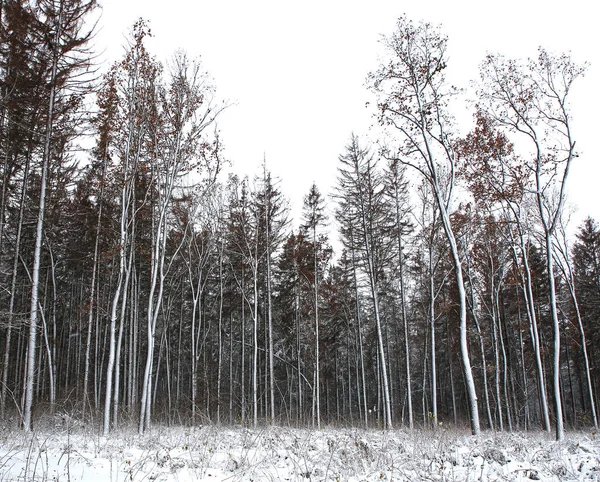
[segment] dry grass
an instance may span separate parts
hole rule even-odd
[[[175,428],[157,427],[140,437],[133,429],[124,429],[106,438],[77,424],[67,424],[29,434],[5,429],[0,435],[0,481],[17,480],[111,481],[188,480],[269,481],[284,480],[373,481],[377,480],[412,481],[417,480],[442,481],[495,480],[600,481],[600,441],[592,433],[580,432],[568,434],[566,442],[557,443],[550,435],[540,432],[501,434],[488,432],[477,438],[459,430],[415,431],[399,430],[388,432],[354,429],[326,428],[320,431],[305,429],[274,427],[257,428],[204,426],[195,428]]]

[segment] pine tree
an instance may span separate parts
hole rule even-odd
[[[304,200],[303,213],[304,223],[301,227],[305,230],[312,236],[313,253],[313,277],[312,281],[313,287],[315,330],[315,399],[316,425],[319,430],[321,429],[321,413],[320,390],[321,382],[319,366],[320,362],[319,347],[319,327],[320,323],[319,314],[319,285],[320,279],[319,272],[321,268],[319,261],[320,255],[318,248],[317,237],[317,230],[321,228],[322,224],[325,220],[323,200],[317,186],[313,183],[308,194]],[[321,245],[323,240],[319,240]]]
[[[391,399],[389,383],[389,369],[385,349],[383,324],[380,302],[380,285],[384,267],[393,251],[389,245],[390,241],[388,230],[390,223],[384,200],[384,186],[380,174],[376,169],[376,164],[372,152],[360,145],[357,137],[353,135],[344,154],[340,156],[340,163],[338,183],[338,195],[340,204],[336,214],[341,225],[345,243],[347,247],[360,253],[360,261],[368,278],[375,322],[378,355],[382,382],[384,425],[387,429],[392,429]]]

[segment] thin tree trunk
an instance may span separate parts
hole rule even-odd
[[[223,292],[223,241],[221,241],[221,247],[219,255],[219,303],[218,326],[218,358],[217,391],[217,423],[221,424],[221,387],[222,365],[222,328],[223,300],[224,297]]]
[[[492,333],[494,352],[495,387],[497,416],[500,431],[504,431],[503,419],[502,400],[500,388],[500,369],[499,350],[498,329],[495,308],[492,300],[491,320],[490,321],[492,325]],[[492,284],[492,293],[494,288]]]
[[[125,229],[125,220],[122,215],[121,226],[121,245],[119,251],[120,265],[117,283],[112,303],[111,314],[109,329],[109,356],[106,375],[106,389],[105,398],[104,421],[103,432],[105,436],[110,432],[110,415],[112,396],[112,391],[115,357],[116,344],[115,335],[117,316],[117,312],[122,290],[125,259],[125,244],[126,240]]]
[[[401,305],[401,312],[404,336],[405,361],[407,396],[408,408],[409,428],[412,430],[414,426],[414,422],[412,398],[411,376],[410,355],[408,328],[408,323],[406,311],[405,289],[404,282],[404,259],[402,238],[399,225],[400,218],[398,202],[396,199],[396,218],[398,234],[399,264],[400,299]]]
[[[15,242],[15,247],[11,277],[11,286],[8,315],[5,345],[5,351],[3,359],[2,385],[0,399],[0,403],[1,407],[0,412],[3,420],[5,416],[6,400],[8,385],[8,379],[10,359],[10,352],[15,303],[17,294],[16,286],[20,256],[21,242],[27,186],[30,162],[30,154],[28,153],[26,159],[22,184],[21,196],[19,210],[19,219]]]
[[[436,318],[435,311],[435,300],[434,279],[432,255],[431,249],[430,248],[429,265],[429,293],[430,291],[429,304],[430,332],[431,356],[431,382],[432,404],[432,415],[433,429],[437,430],[438,423],[437,402],[437,377],[436,348],[435,325]]]
[[[538,382],[543,419],[544,431],[551,432],[544,371],[541,354],[540,340],[533,294],[533,282],[526,249],[522,235],[520,237],[520,248],[522,256],[524,276],[521,273],[521,280],[524,287],[523,294],[527,310],[527,314],[530,324],[530,329],[536,362],[538,377]],[[518,258],[515,251],[514,256],[516,261]]]
[[[39,275],[41,260],[41,251],[44,229],[44,222],[47,182],[50,159],[50,147],[53,124],[56,90],[56,82],[58,63],[58,47],[52,59],[51,76],[49,80],[50,92],[48,107],[48,115],[45,135],[40,184],[40,192],[39,205],[37,217],[32,276],[32,289],[30,309],[30,320],[25,391],[25,402],[23,420],[24,429],[28,432],[32,430],[32,410],[34,394],[35,366],[36,367],[35,359],[37,339],[38,320]],[[60,40],[62,36],[63,6],[62,1],[57,22],[56,41]]]
[[[316,227],[316,223],[313,223],[313,257],[314,265],[313,263],[314,277],[314,302],[315,324],[315,375],[316,409],[317,427],[320,431],[321,427],[320,396],[320,357],[319,350],[320,346],[319,341],[319,320],[318,297],[318,288],[319,284],[317,254]]]
[[[441,199],[438,198],[443,225],[447,235],[453,259],[460,303],[460,336],[461,356],[469,403],[472,434],[478,436],[480,432],[479,414],[477,402],[477,396],[469,357],[466,309],[466,296],[461,263],[458,249],[447,212],[443,209]],[[437,196],[439,196],[439,190],[435,190]]]
[[[229,328],[230,339],[229,342],[229,425],[233,424],[234,415],[233,410],[234,388],[233,358],[233,339],[234,341],[233,332],[233,316],[230,311]],[[228,305],[231,306],[231,297]]]
[[[482,368],[483,384],[486,407],[486,411],[488,419],[488,424],[490,428],[494,427],[491,411],[488,389],[487,370],[487,365],[485,353],[485,349],[483,340],[483,336],[478,319],[474,309],[473,308],[472,313],[474,321],[477,331],[480,344],[481,357],[482,361]]]
[[[430,330],[425,330],[425,335],[423,353],[422,381],[422,387],[421,391],[422,395],[421,400],[422,407],[423,427],[427,427],[429,422],[428,418],[429,414],[427,407],[427,403],[426,399],[427,393],[427,372],[428,374],[427,366],[429,346],[429,340]]]
[[[245,297],[245,273],[242,267],[241,298],[241,337],[241,420],[244,425],[246,421],[246,387],[245,382],[246,378],[245,367],[245,333],[246,329],[245,306],[246,302]]]
[[[267,199],[265,209],[267,213],[266,226],[267,253],[266,256],[266,274],[267,278],[266,282],[267,292],[267,317],[268,339],[268,359],[269,381],[270,402],[269,406],[271,423],[275,423],[275,387],[274,364],[273,354],[274,350],[272,314],[271,285],[271,256],[270,221],[268,214],[270,210],[270,203]]]
[[[125,273],[125,278],[122,297],[119,330],[116,344],[115,363],[114,377],[113,414],[113,425],[116,429],[118,425],[118,413],[120,393],[120,374],[123,332],[126,318],[127,298],[129,289],[130,277],[134,255],[134,249],[135,243],[131,243],[128,264]],[[134,223],[133,222],[131,238],[135,240]]]
[[[358,340],[362,387],[362,401],[365,429],[368,429],[368,414],[367,405],[366,382],[363,345],[362,334],[362,328],[359,298],[358,284],[355,259],[354,254],[353,248],[351,251],[352,260],[353,278],[355,294],[355,303]],[[360,395],[359,397],[359,404],[360,402]]]
[[[57,376],[56,331],[56,304],[57,300],[56,277],[56,264],[54,258],[53,251],[50,245],[48,245],[48,251],[50,258],[50,272],[52,284],[52,335],[51,340],[48,334],[48,329],[45,322],[43,311],[41,313],[43,319],[45,338],[48,354],[50,393],[50,410],[53,415],[55,410],[57,389],[56,388]],[[68,384],[70,353],[67,353],[67,366],[65,372],[65,390]],[[70,348],[71,337],[68,335],[68,347]],[[68,329],[69,334],[70,336],[70,329]]]
[[[257,428],[258,422],[258,362],[259,364],[258,355],[258,306],[259,302],[258,297],[258,267],[257,269],[258,261],[258,240],[255,251],[256,256],[255,259],[255,263],[253,267],[253,281],[254,297],[253,301],[254,305],[253,312],[253,359],[252,376],[253,398],[253,426]]]
[[[561,395],[560,370],[560,323],[559,325],[556,297],[556,292],[554,276],[554,263],[553,250],[550,232],[546,236],[547,264],[548,278],[550,297],[550,304],[553,323],[554,339],[553,376],[553,380],[555,403],[555,415],[556,437],[557,441],[564,441],[564,430],[563,413]]]
[[[496,311],[499,330],[498,330],[501,352],[502,350],[503,368],[503,388],[506,410],[506,414],[509,432],[513,431],[511,411],[511,407],[509,399],[508,376],[509,378],[508,360],[508,356],[504,340],[503,329],[501,323],[501,316],[499,302],[499,286],[495,296]]]
[[[98,275],[99,259],[99,248],[102,214],[103,208],[104,186],[107,162],[105,158],[103,162],[103,168],[100,183],[100,190],[98,200],[98,213],[95,234],[94,252],[92,264],[92,274],[90,290],[90,294],[88,308],[88,318],[86,342],[84,378],[83,387],[83,411],[84,417],[89,404],[89,384],[90,362],[91,345],[93,326],[94,304],[96,288],[96,279]]]
[[[303,416],[303,399],[301,362],[302,350],[301,330],[300,321],[301,323],[300,314],[300,302],[299,285],[296,288],[295,302],[296,332],[297,370],[298,374],[298,404],[297,423],[300,424]]]
[[[198,379],[197,368],[199,358],[197,338],[199,337],[201,324],[198,328],[198,333],[196,333],[196,322],[199,300],[201,295],[202,277],[202,270],[198,270],[198,276],[197,287],[194,289],[191,267],[189,267],[190,285],[191,285],[193,301],[192,308],[191,333],[191,399],[192,421],[192,425],[195,425],[196,412],[197,390]]]
[[[524,401],[524,428],[526,432],[529,427],[530,423],[529,400],[528,387],[527,372],[524,353],[523,332],[519,327],[519,341],[520,353],[522,369]],[[519,325],[520,323],[520,316],[521,316],[519,311]]]
[[[391,417],[391,404],[388,379],[388,370],[386,362],[385,351],[380,313],[378,289],[376,279],[371,242],[369,238],[371,234],[368,231],[365,215],[364,205],[362,210],[363,238],[366,253],[365,253],[367,261],[371,292],[373,303],[376,326],[378,345],[378,351],[380,359],[380,367],[383,386],[384,414],[384,427],[389,430],[393,429]]]
[[[589,400],[594,428],[598,430],[598,420],[591,377],[591,370],[587,347],[587,341],[582,319],[575,287],[575,281],[566,243],[566,236],[565,239],[565,252],[561,252],[564,266],[559,263],[566,281],[567,286],[569,290],[569,294],[574,308],[580,334],[582,353],[584,361],[588,395],[589,395]]]

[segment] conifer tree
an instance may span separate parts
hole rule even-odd
[[[369,149],[361,146],[357,137],[353,134],[345,152],[340,158],[338,188],[339,206],[336,214],[343,230],[344,241],[349,249],[354,249],[360,253],[360,260],[368,277],[375,324],[378,353],[382,383],[384,427],[392,430],[391,398],[389,383],[389,370],[384,341],[383,319],[381,315],[380,296],[380,285],[383,267],[390,255],[388,230],[390,223],[384,200],[384,186],[380,174],[376,169],[376,161]]]
[[[32,431],[32,411],[34,392],[34,382],[36,366],[36,351],[38,324],[39,282],[41,251],[44,234],[44,225],[46,202],[46,194],[51,158],[60,154],[53,142],[54,138],[53,130],[60,120],[61,109],[77,107],[81,93],[75,88],[82,85],[73,83],[73,79],[91,64],[90,54],[87,45],[93,32],[85,30],[84,22],[96,6],[95,0],[43,0],[37,7],[38,17],[37,30],[41,55],[47,58],[47,84],[48,92],[41,164],[40,190],[35,239],[34,257],[32,271],[32,292],[31,296],[27,370],[25,387],[25,404],[23,412],[23,425],[26,431]]]
[[[325,220],[323,200],[319,191],[315,183],[312,184],[308,195],[304,198],[303,213],[304,223],[301,227],[305,230],[312,236],[313,253],[313,290],[314,304],[313,308],[314,312],[315,340],[315,399],[316,425],[319,430],[321,429],[320,382],[320,371],[319,366],[320,362],[319,347],[319,327],[320,323],[319,314],[319,271],[321,268],[319,261],[320,256],[318,245],[324,241],[322,239],[317,242],[317,231]]]

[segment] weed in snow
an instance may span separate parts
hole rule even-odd
[[[307,429],[276,427],[257,428],[208,426],[192,428],[175,428],[157,427],[140,436],[135,431],[121,430],[106,438],[71,424],[71,429],[45,429],[37,433],[3,432],[0,442],[0,481],[48,481],[52,480],[125,482],[130,481],[274,481],[279,480],[326,481],[406,481],[413,480],[446,481],[493,480],[497,481],[532,480],[557,481],[600,481],[600,442],[591,434],[583,432],[569,434],[565,442],[557,443],[546,433],[484,433],[479,439],[455,430],[423,431],[368,431],[357,429],[326,428],[320,431]]]

